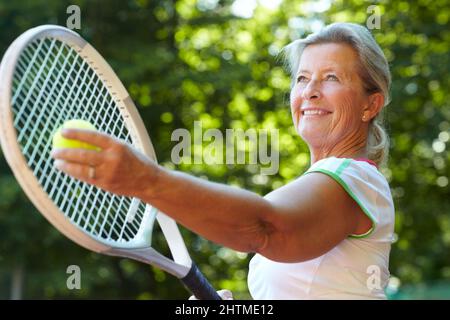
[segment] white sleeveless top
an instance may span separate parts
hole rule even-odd
[[[395,210],[388,182],[375,166],[363,161],[343,158],[329,157],[315,163],[304,173],[319,172],[324,173],[339,183],[346,191],[359,205],[372,222],[372,228],[364,235],[351,235],[331,250],[323,255],[308,261],[297,263],[283,263],[272,261],[258,254],[251,259],[249,269],[248,284],[251,295],[255,299],[386,299],[384,291],[389,279],[389,254],[394,235]]]

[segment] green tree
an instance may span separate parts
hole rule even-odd
[[[248,189],[264,194],[296,178],[305,171],[309,163],[308,149],[293,129],[289,108],[290,79],[280,60],[280,49],[294,39],[305,36],[325,24],[342,21],[364,24],[373,12],[368,12],[369,5],[376,5],[381,15],[381,28],[371,30],[388,57],[393,75],[392,100],[387,113],[392,144],[389,164],[383,171],[390,183],[397,213],[396,232],[398,237],[391,254],[391,274],[406,285],[450,279],[450,246],[449,159],[448,142],[450,138],[449,77],[449,1],[436,0],[400,1],[303,1],[286,0],[274,7],[273,2],[261,1],[248,18],[241,17],[245,10],[236,6],[237,1],[190,0],[74,1],[39,0],[15,2],[0,0],[0,53],[4,52],[13,39],[30,27],[48,23],[66,25],[66,7],[75,3],[81,7],[81,34],[107,59],[124,83],[136,103],[157,151],[159,161],[167,167],[189,172],[200,177]],[[176,279],[156,269],[128,260],[101,256],[90,253],[67,240],[50,226],[35,210],[16,183],[4,159],[0,157],[0,298],[9,298],[13,275],[18,279],[24,274],[24,298],[115,298],[170,299],[187,297],[187,293]],[[179,127],[193,131],[193,123],[200,120],[204,129],[217,128],[224,132],[226,128],[278,128],[280,135],[280,170],[275,176],[261,176],[257,167],[249,165],[216,166],[183,164],[176,166],[171,162],[171,151],[175,144],[171,139],[171,133]],[[183,233],[194,259],[217,288],[229,288],[240,298],[249,298],[246,282],[249,255],[222,248],[183,229]],[[71,291],[66,288],[66,267],[73,263],[82,268],[82,291]],[[163,248],[164,239],[158,232],[156,244]]]

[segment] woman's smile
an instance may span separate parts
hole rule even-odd
[[[326,116],[331,115],[331,112],[324,110],[315,109],[311,109],[309,110],[305,110],[301,111],[302,118],[310,119],[314,119],[326,117]]]

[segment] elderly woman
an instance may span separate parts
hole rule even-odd
[[[384,289],[389,277],[389,256],[394,226],[394,206],[388,183],[377,167],[387,159],[388,139],[381,125],[382,109],[389,101],[390,74],[388,64],[381,50],[367,29],[354,24],[336,23],[302,40],[295,41],[286,48],[293,76],[290,100],[293,123],[298,133],[310,148],[311,166],[302,176],[262,197],[254,193],[207,181],[161,167],[129,146],[103,134],[78,130],[65,130],[64,135],[68,138],[82,140],[102,147],[102,152],[82,150],[56,150],[53,154],[57,168],[77,178],[117,194],[136,197],[158,208],[189,229],[210,240],[238,251],[256,253],[250,263],[248,282],[252,297],[256,299],[385,299]],[[90,167],[95,167],[95,178],[89,178]]]

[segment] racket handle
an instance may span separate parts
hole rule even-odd
[[[221,298],[216,291],[207,280],[195,264],[193,261],[191,268],[187,275],[183,278],[181,280],[186,287],[192,292],[197,299],[204,300],[221,300]]]

